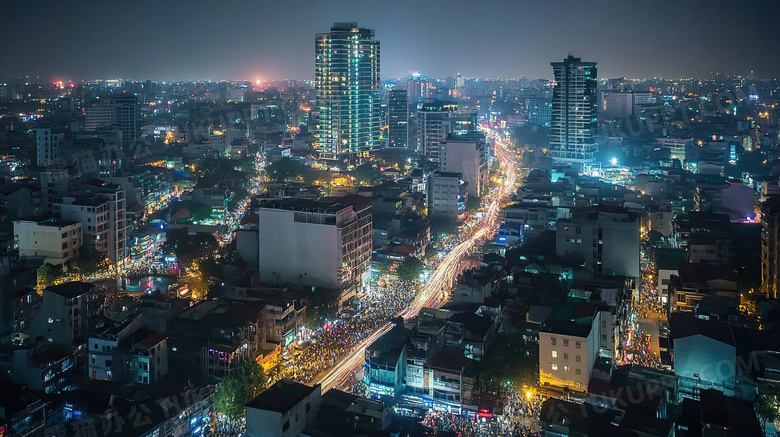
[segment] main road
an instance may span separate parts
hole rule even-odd
[[[475,243],[494,234],[501,205],[514,191],[516,179],[515,163],[511,159],[506,144],[502,138],[494,133],[490,128],[483,126],[489,137],[494,140],[494,155],[501,163],[501,168],[505,176],[503,184],[497,191],[493,193],[487,211],[483,216],[471,236],[451,249],[428,280],[421,288],[410,306],[397,314],[406,320],[415,317],[422,307],[439,308],[445,304],[444,291],[449,289],[456,278],[460,260]],[[333,388],[340,388],[350,375],[363,365],[366,347],[392,329],[392,324],[389,322],[355,346],[354,350],[334,366],[330,370],[320,381],[323,393]]]

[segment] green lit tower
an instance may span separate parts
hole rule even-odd
[[[594,162],[598,147],[595,137],[597,126],[597,102],[596,98],[597,84],[597,71],[595,62],[584,62],[570,55],[561,62],[552,62],[555,78],[552,106],[548,155],[555,162],[566,163],[581,171],[587,172]]]
[[[374,39],[374,30],[358,27],[357,22],[334,23],[329,33],[318,33],[315,38],[315,92],[319,114],[317,130],[319,154],[324,159],[344,160],[354,163],[367,155],[369,151],[380,148],[380,58],[379,41]]]

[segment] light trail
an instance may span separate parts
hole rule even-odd
[[[487,211],[474,233],[467,239],[452,248],[439,265],[436,270],[422,287],[410,306],[397,314],[407,320],[416,316],[422,307],[439,308],[444,305],[443,291],[449,290],[456,277],[461,257],[477,242],[484,238],[492,236],[496,228],[498,215],[501,206],[501,202],[514,192],[516,179],[515,164],[507,154],[506,145],[499,135],[488,132],[488,136],[495,141],[494,156],[500,160],[505,174],[504,182],[498,191],[494,194]],[[380,327],[377,331],[356,345],[350,353],[333,367],[319,382],[323,392],[341,387],[348,377],[364,363],[366,347],[392,329],[392,324],[388,322]],[[483,130],[491,131],[489,127],[483,126]]]

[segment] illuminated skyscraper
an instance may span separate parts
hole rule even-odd
[[[348,159],[354,162],[369,151],[380,147],[380,89],[379,70],[380,60],[379,41],[374,39],[374,30],[358,27],[356,22],[334,23],[330,32],[317,34],[315,38],[315,91],[319,112],[318,129],[318,149],[322,158],[329,159]]]
[[[597,126],[597,100],[596,96],[597,86],[597,71],[595,62],[584,62],[570,55],[562,62],[552,62],[555,77],[548,154],[555,162],[566,163],[582,171],[587,171],[594,161],[594,156],[598,149],[595,137]]]
[[[388,134],[390,147],[408,147],[408,141],[409,103],[407,90],[392,90],[389,92],[388,113]]]

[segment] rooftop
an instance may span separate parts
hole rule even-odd
[[[95,285],[94,284],[77,281],[73,281],[58,285],[50,286],[45,289],[46,291],[60,295],[67,298],[74,298],[90,292]]]
[[[683,312],[674,312],[669,315],[670,335],[673,340],[689,337],[696,335],[701,335],[723,343],[728,345],[735,346],[735,342],[729,325],[715,320],[706,320],[696,317],[693,313]]]
[[[402,349],[411,335],[411,331],[400,326],[395,326],[394,328],[373,342],[366,350],[366,354],[370,359],[373,364],[381,364],[394,365],[400,357]]]
[[[709,281],[720,280],[733,282],[737,282],[737,275],[726,265],[698,263],[683,263],[678,266],[678,271],[680,279],[683,283],[692,283],[704,286],[708,285]]]
[[[348,206],[338,200],[315,200],[305,199],[281,198],[279,199],[268,199],[260,202],[260,209],[277,209],[317,213],[334,214]]]
[[[457,372],[461,372],[471,361],[470,359],[465,357],[457,348],[451,347],[445,347],[431,358],[430,367]]]
[[[319,383],[311,387],[286,378],[279,381],[246,404],[246,408],[252,408],[262,410],[277,412],[282,414],[288,411],[316,390],[321,391]]]

